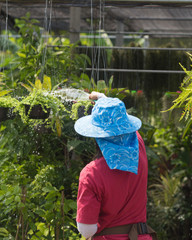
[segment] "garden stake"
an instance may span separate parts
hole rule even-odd
[[[15,240],[18,240],[19,228],[20,228],[21,220],[22,216],[20,215],[17,227],[17,230]]]
[[[21,222],[22,226],[21,224],[22,230],[22,240],[25,240],[25,236],[24,225],[24,220],[22,212],[23,206],[21,209]],[[22,187],[22,194],[21,201],[24,205],[26,201],[26,189],[23,185]]]
[[[25,240],[24,224],[23,216],[22,212],[23,206],[20,211],[20,215],[18,224],[17,229],[15,240],[19,239],[18,238],[20,225],[21,225],[22,231],[22,240]],[[21,200],[22,203],[25,203],[26,199],[26,189],[23,185],[22,187],[22,191]]]
[[[28,226],[29,226],[29,223],[28,222],[25,230],[25,238],[27,236]],[[25,239],[26,239],[26,238]]]
[[[55,230],[55,240],[59,240],[59,233],[60,229],[59,224],[56,223]]]
[[[63,227],[62,225],[63,229],[62,233],[63,235],[63,240],[64,240],[64,199],[65,195],[64,194],[64,190],[62,190],[61,193],[61,209],[62,223]]]
[[[65,139],[63,140],[64,146],[64,152],[65,164],[68,170],[69,167],[70,169],[69,160],[69,153],[67,147],[67,139]]]

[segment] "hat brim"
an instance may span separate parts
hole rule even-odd
[[[76,132],[83,136],[90,137],[99,138],[103,138],[121,135],[134,132],[140,129],[142,123],[140,119],[134,116],[130,115],[128,115],[129,120],[129,124],[125,124],[118,126],[111,127],[111,126],[107,128],[108,127],[103,128],[92,124],[92,115],[87,115],[89,116],[85,116],[77,120],[74,126]]]

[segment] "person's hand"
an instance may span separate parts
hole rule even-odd
[[[106,97],[104,94],[105,93],[101,93],[99,92],[94,91],[90,93],[92,94],[89,95],[89,99],[94,100],[98,100],[99,98]]]

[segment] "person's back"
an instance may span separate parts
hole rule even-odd
[[[138,173],[137,175],[133,173],[119,170],[111,170],[106,163],[105,159],[103,157],[91,162],[82,170],[79,181],[80,181],[78,199],[78,212],[77,221],[91,224],[98,221],[98,232],[105,228],[140,222],[146,222],[146,209],[147,195],[146,197],[148,166],[144,144],[141,136],[137,133],[139,144],[139,162]],[[114,235],[109,238],[112,239],[119,239],[119,237],[126,239],[128,239],[127,235],[124,236]],[[89,192],[86,194],[82,192],[89,187]],[[98,238],[103,239],[102,237],[96,237]],[[95,199],[94,196],[98,196]],[[86,209],[86,214],[85,211],[84,206]]]
[[[83,117],[77,120],[74,127],[76,132],[83,136],[95,138],[102,157],[91,162],[81,171],[79,182],[77,205],[77,227],[80,233],[87,238],[97,240],[101,239],[112,240],[135,240],[139,239],[151,240],[153,235],[153,240],[157,240],[155,232],[146,223],[147,182],[148,166],[147,159],[143,140],[137,131],[141,128],[141,120],[134,116],[127,114],[125,106],[123,102],[116,98],[111,98],[101,97],[96,103],[92,111],[91,115]],[[98,99],[98,93],[94,92],[90,96],[91,99]]]

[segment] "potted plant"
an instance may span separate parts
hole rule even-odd
[[[2,80],[4,75],[4,74],[0,72],[0,121],[3,121],[12,117],[13,115],[13,109],[17,106],[18,102],[18,100],[9,96],[5,96],[8,94],[13,90],[7,89],[6,90],[5,82],[4,84]]]
[[[33,90],[28,96],[24,97],[20,103],[21,109],[23,110],[22,113],[22,119],[26,120],[26,119],[30,118],[35,119],[48,119],[50,112],[53,119],[55,117],[59,114],[60,111],[66,111],[65,107],[64,106],[59,99],[52,95],[47,91],[39,89],[33,89]]]
[[[92,109],[94,105],[94,103],[90,101],[86,100],[88,101],[78,101],[72,105],[71,114],[71,118],[74,120],[76,120],[86,115],[90,115],[92,111]]]
[[[0,122],[5,120],[10,119],[14,116],[14,112],[16,109],[19,102],[18,100],[10,96],[3,96],[1,97],[0,98]]]

